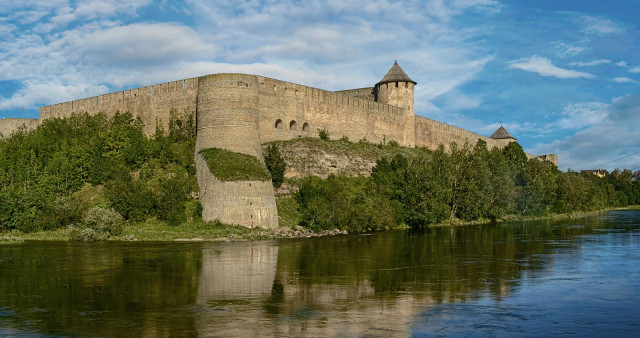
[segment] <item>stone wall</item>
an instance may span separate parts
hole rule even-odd
[[[155,130],[156,122],[162,125],[166,128],[168,125],[170,109],[175,109],[181,112],[185,110],[195,112],[197,102],[198,78],[191,78],[180,80],[123,91],[60,103],[40,108],[40,120],[55,117],[66,117],[75,112],[93,114],[104,112],[111,117],[116,111],[125,112],[131,112],[134,116],[143,118],[145,134],[151,135]]]
[[[239,74],[217,74],[203,77],[199,79],[197,117],[197,133],[195,155],[197,177],[200,190],[200,200],[203,207],[202,216],[205,221],[219,220],[229,224],[238,224],[250,227],[254,225],[267,228],[279,226],[274,194],[271,180],[265,181],[244,181],[222,182],[212,174],[199,151],[208,148],[219,148],[256,157],[264,163],[259,132],[258,89],[258,82],[255,76]]]
[[[426,147],[432,149],[436,149],[441,143],[447,151],[450,147],[451,142],[456,142],[459,146],[467,142],[472,146],[476,144],[479,139],[486,141],[488,149],[495,147],[503,148],[511,141],[507,140],[498,140],[483,136],[457,127],[416,115],[415,122],[415,138],[417,147]]]
[[[39,121],[38,119],[18,118],[11,118],[7,119],[0,119],[0,138],[9,137],[15,131],[24,126],[28,130],[35,129],[38,125]]]
[[[377,143],[394,140],[405,146],[413,146],[413,139],[407,139],[405,131],[408,124],[413,130],[413,121],[409,115],[408,110],[373,101],[282,81],[258,76],[259,84],[260,136],[262,143],[278,140],[284,140],[298,137],[313,136],[317,137],[319,130],[323,129],[329,131],[331,139],[338,139],[345,136],[354,142],[365,138],[370,142]]]
[[[66,102],[40,108],[40,118],[66,117],[74,112],[105,113],[111,117],[116,111],[129,112],[143,120],[145,133],[152,134],[158,122],[167,128],[171,109],[196,112],[197,133],[195,159],[204,221],[217,219],[225,223],[249,226],[274,227],[279,224],[271,181],[248,181],[222,182],[212,174],[199,152],[203,149],[214,147],[254,156],[264,163],[261,147],[262,143],[304,137],[318,137],[320,129],[328,131],[332,140],[346,137],[352,141],[367,140],[373,143],[395,141],[406,147],[421,146],[436,149],[441,143],[448,149],[451,142],[475,144],[479,138],[485,140],[489,148],[506,146],[510,140],[496,140],[430,119],[413,115],[413,82],[386,83],[377,88],[378,102],[374,98],[371,87],[333,92],[255,75],[237,74],[214,74],[201,77],[176,81]],[[0,122],[0,133],[8,133],[26,121]],[[547,159],[557,162],[557,157],[547,155]]]
[[[375,97],[373,93],[373,91],[374,87],[367,87],[363,88],[351,89],[347,90],[335,91],[335,93],[336,93],[353,97],[364,99],[371,101],[375,101]]]

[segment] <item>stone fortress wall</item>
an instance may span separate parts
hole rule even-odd
[[[30,129],[35,129],[39,123],[39,119],[17,118],[7,118],[3,119],[0,119],[0,138],[9,136],[15,131],[24,126],[25,128]]]
[[[227,223],[249,226],[274,227],[278,224],[274,193],[270,181],[244,181],[224,182],[217,179],[209,170],[199,150],[215,147],[253,156],[264,162],[260,145],[270,141],[319,136],[321,130],[327,130],[333,139],[346,137],[353,141],[365,139],[372,143],[397,142],[403,146],[436,148],[442,143],[448,150],[450,142],[475,144],[480,138],[486,142],[489,148],[502,147],[515,140],[503,129],[508,138],[487,137],[414,114],[413,108],[415,84],[396,63],[377,86],[333,92],[256,75],[238,74],[215,74],[154,85],[46,106],[40,108],[40,121],[52,118],[68,116],[75,112],[86,112],[92,115],[102,111],[111,116],[118,111],[129,112],[143,120],[145,133],[152,134],[158,125],[168,126],[171,110],[196,112],[197,131],[195,159],[204,221],[218,220]],[[21,119],[0,119],[0,134],[7,136],[21,124],[33,129],[39,120]],[[557,163],[557,155],[551,154],[542,158]]]
[[[75,100],[39,108],[40,120],[55,117],[65,117],[74,112],[86,112],[93,115],[101,111],[112,117],[117,111],[124,112],[130,112],[135,116],[141,118],[144,123],[144,129],[147,134],[153,134],[157,122],[167,127],[169,120],[169,113],[172,108],[181,112],[185,110],[196,112],[198,92],[198,78],[185,79],[128,90]]]

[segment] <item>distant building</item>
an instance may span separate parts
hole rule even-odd
[[[600,178],[603,178],[608,173],[607,170],[601,169],[597,169],[593,170],[581,170],[581,173],[589,173],[595,175]]]
[[[636,171],[638,172],[633,173],[632,178],[631,177],[632,181],[633,182],[634,182],[640,179],[640,170]]]

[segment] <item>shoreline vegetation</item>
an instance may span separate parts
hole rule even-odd
[[[347,139],[331,140],[328,131],[322,130],[320,139],[305,139],[275,142],[263,145],[266,168],[254,159],[217,149],[205,150],[208,166],[229,180],[250,178],[272,179],[276,193],[276,199],[281,227],[277,229],[250,228],[202,221],[194,164],[195,126],[193,113],[172,111],[167,131],[159,124],[154,135],[144,136],[142,122],[128,113],[117,113],[113,116],[77,114],[61,119],[47,119],[34,131],[21,130],[0,141],[0,244],[39,240],[116,241],[228,241],[310,237],[389,230],[481,224],[500,222],[575,218],[620,208],[640,208],[640,182],[632,180],[630,170],[616,170],[602,178],[587,173],[561,172],[551,162],[527,158],[520,146],[514,141],[503,149],[488,149],[483,140],[474,145],[452,143],[449,149],[404,148],[393,142],[375,145],[363,140],[352,142]],[[332,155],[324,158],[347,158],[356,165],[343,172],[329,173],[323,178],[315,176],[284,178],[287,166],[299,173],[314,173],[326,166],[317,161],[312,168],[306,159],[294,157],[301,149],[310,154]]]
[[[348,230],[327,230],[318,232],[300,227],[292,228],[282,227],[278,229],[268,229],[256,228],[252,230],[243,226],[229,225],[216,222],[208,222],[198,221],[173,227],[156,220],[150,220],[144,223],[128,225],[123,230],[123,235],[108,238],[107,241],[152,241],[159,242],[168,241],[191,242],[216,242],[249,241],[279,239],[308,238],[332,236],[349,234]],[[450,222],[428,225],[432,227],[467,226],[511,222],[524,222],[542,220],[560,220],[575,219],[602,214],[609,211],[618,210],[640,210],[639,205],[625,207],[609,208],[597,211],[554,214],[543,216],[530,216],[508,217],[492,222],[486,219],[482,220]],[[26,241],[72,241],[70,228],[61,228],[54,230],[47,230],[29,233],[14,231],[0,233],[0,244],[22,243]],[[409,230],[409,226],[399,226],[388,230]]]

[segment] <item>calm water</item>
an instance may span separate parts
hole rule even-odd
[[[533,222],[432,229],[425,232],[396,232],[314,239],[273,241],[250,243],[32,243],[0,246],[0,335],[95,336],[428,336],[508,336],[515,335],[640,336],[640,211],[614,211],[601,216],[558,222]]]

